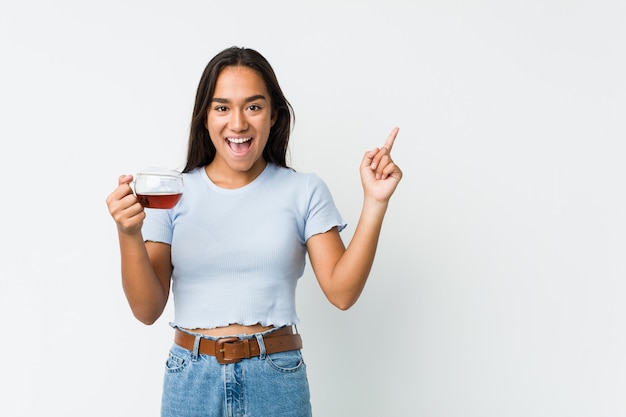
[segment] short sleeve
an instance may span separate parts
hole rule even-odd
[[[305,241],[314,235],[326,232],[334,227],[337,227],[340,232],[347,226],[337,209],[329,189],[322,179],[315,174],[311,174],[309,184],[309,201],[304,232]]]
[[[146,216],[142,228],[142,233],[144,241],[151,241],[172,244],[173,231],[172,227],[171,210],[153,209],[145,208]]]

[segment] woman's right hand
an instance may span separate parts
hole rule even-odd
[[[130,186],[133,179],[133,175],[121,175],[118,181],[118,187],[107,197],[106,202],[110,213],[117,225],[119,231],[126,234],[132,234],[140,232],[145,216],[144,207],[139,203]]]

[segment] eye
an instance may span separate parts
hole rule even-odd
[[[213,109],[218,112],[222,112],[227,111],[227,107],[225,106],[217,106]]]
[[[261,107],[259,105],[253,104],[249,106],[248,109],[252,111],[257,111],[261,110]]]

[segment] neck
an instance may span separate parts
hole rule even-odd
[[[267,161],[260,160],[255,163],[251,169],[244,171],[239,171],[231,168],[217,160],[215,160],[205,167],[205,171],[210,180],[219,187],[227,189],[233,189],[240,188],[247,185],[256,179],[263,171],[267,165]]]

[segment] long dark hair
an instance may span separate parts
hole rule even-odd
[[[206,125],[208,109],[213,97],[218,76],[225,67],[232,66],[245,66],[254,70],[263,78],[270,96],[273,113],[277,116],[276,121],[270,130],[268,141],[263,152],[264,159],[282,167],[287,167],[286,157],[291,129],[292,119],[295,120],[293,109],[283,94],[273,69],[267,60],[259,53],[252,49],[240,47],[230,47],[217,54],[207,65],[201,77],[198,87],[192,116],[186,165],[183,172],[189,172],[196,168],[205,166],[212,162],[216,154],[216,150],[212,142]]]

